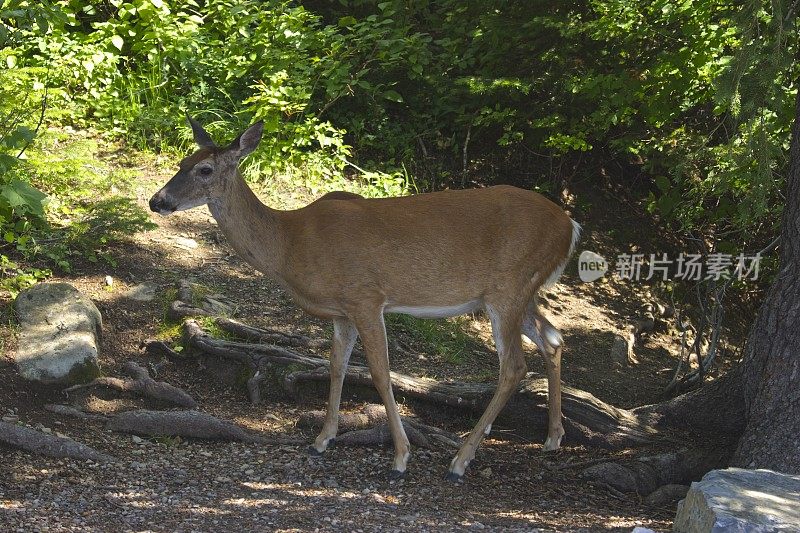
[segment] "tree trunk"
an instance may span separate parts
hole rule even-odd
[[[686,429],[705,439],[712,439],[715,445],[736,447],[730,464],[748,468],[766,468],[792,474],[800,474],[800,338],[800,92],[796,102],[796,115],[793,131],[780,242],[780,269],[757,315],[747,340],[741,365],[717,381],[663,403],[637,408],[633,412],[641,420],[654,426]]]
[[[746,425],[732,462],[736,465],[751,468],[767,468],[794,474],[800,473],[800,356],[800,94],[798,92],[786,189],[786,202],[782,219],[780,269],[759,312],[749,336],[741,369],[741,385],[744,398]]]

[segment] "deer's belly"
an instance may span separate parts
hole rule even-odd
[[[475,311],[483,306],[481,300],[473,300],[461,304],[449,306],[417,306],[387,305],[384,309],[384,313],[398,313],[411,315],[420,318],[443,318],[461,315]]]

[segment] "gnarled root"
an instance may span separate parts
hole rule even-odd
[[[199,411],[165,411],[135,410],[119,413],[110,419],[106,427],[110,430],[140,435],[157,436],[177,436],[191,438],[219,440],[231,440],[264,444],[302,444],[304,440],[291,438],[269,437],[249,431],[233,423]]]
[[[61,458],[71,458],[81,460],[89,460],[97,462],[113,462],[113,457],[100,452],[88,446],[67,438],[49,434],[23,426],[0,421],[0,442],[32,453]]]
[[[69,387],[64,390],[65,394],[90,387],[102,386],[125,392],[130,392],[161,401],[188,408],[195,408],[198,403],[186,392],[165,382],[153,380],[146,370],[131,360],[123,365],[123,370],[134,378],[133,380],[123,379],[112,377],[101,377],[85,384],[80,384]]]

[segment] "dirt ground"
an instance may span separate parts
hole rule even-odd
[[[43,409],[45,403],[65,403],[61,389],[22,382],[7,357],[0,358],[0,414],[86,443],[119,459],[108,466],[34,456],[10,449],[0,449],[0,528],[4,531],[206,531],[217,530],[334,531],[451,530],[474,529],[535,531],[629,531],[638,525],[662,531],[670,529],[675,508],[650,508],[636,495],[621,497],[581,480],[578,465],[603,457],[623,457],[653,451],[646,448],[615,453],[573,446],[567,439],[559,452],[543,453],[541,442],[527,442],[511,427],[497,427],[481,447],[463,485],[444,481],[451,450],[415,450],[405,480],[387,482],[391,450],[371,448],[335,448],[321,458],[307,456],[306,447],[135,438],[105,430],[102,423],[61,417]],[[305,410],[324,408],[324,398],[311,405],[297,405],[278,391],[265,391],[266,400],[258,407],[251,406],[241,385],[220,377],[200,360],[153,360],[141,352],[140,342],[164,334],[167,296],[178,280],[191,278],[235,303],[234,317],[244,322],[319,338],[329,336],[330,325],[304,315],[271,281],[265,280],[231,252],[205,207],[155,220],[159,229],[137,235],[113,250],[119,266],[80,264],[73,275],[58,275],[52,280],[70,282],[94,299],[104,318],[101,364],[105,375],[120,375],[120,366],[129,359],[159,367],[158,378],[182,387],[199,401],[200,409],[276,435],[314,438],[294,425]],[[612,279],[583,285],[577,278],[574,260],[559,285],[547,294],[544,309],[567,340],[563,366],[563,382],[591,392],[606,401],[624,408],[656,402],[671,376],[679,346],[673,333],[647,335],[636,352],[642,363],[629,369],[615,364],[608,358],[613,336],[647,298],[647,287]],[[468,323],[475,349],[460,362],[444,361],[421,348],[415,337],[391,330],[393,370],[445,379],[493,381],[498,373],[488,321],[477,315]],[[614,199],[587,193],[581,209],[573,215],[585,225],[580,250],[590,249],[609,257],[628,251],[625,239],[638,240],[644,223],[632,209],[607,207]],[[440,416],[424,405],[406,403],[402,408],[428,422],[463,435],[474,420]],[[85,400],[96,411],[151,404],[113,392],[94,388]],[[144,167],[135,192],[142,206],[169,176]],[[126,297],[127,290],[145,281],[160,287],[160,297],[143,305]],[[6,351],[14,350],[15,339],[9,300],[5,300],[0,328]],[[528,346],[530,372],[542,373],[539,356]],[[359,400],[345,397],[343,411],[359,409]],[[606,231],[610,219],[618,233]]]

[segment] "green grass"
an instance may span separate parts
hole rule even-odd
[[[219,327],[216,323],[214,317],[206,316],[201,316],[196,318],[196,320],[201,327],[210,335],[218,339],[231,340],[235,340],[234,336],[227,331]]]
[[[447,319],[422,319],[402,314],[388,314],[386,318],[387,328],[393,332],[403,332],[410,336],[422,345],[425,351],[449,363],[459,364],[464,363],[476,348],[476,341],[466,332],[468,317],[458,317]]]
[[[175,321],[168,318],[168,310],[170,305],[177,297],[177,289],[173,288],[168,288],[163,294],[161,298],[161,302],[163,309],[162,319],[158,327],[156,339],[166,342],[172,342],[173,348],[177,351],[182,351],[183,347],[181,343],[183,330],[183,320]],[[217,325],[214,317],[206,316],[197,316],[195,319],[202,329],[212,336],[216,338],[228,340],[235,340],[234,336]],[[200,307],[202,303],[202,296],[212,293],[212,289],[200,284],[193,284],[192,299],[191,305]]]
[[[155,339],[167,342],[179,338],[182,334],[182,322],[163,321],[159,324]]]

